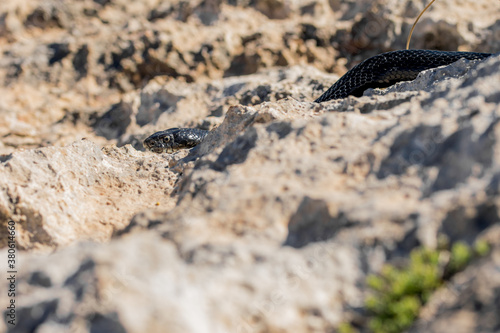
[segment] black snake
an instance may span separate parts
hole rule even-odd
[[[421,71],[428,69],[450,64],[462,58],[470,60],[478,60],[485,59],[493,54],[487,53],[463,52],[454,52],[427,50],[399,50],[376,55],[356,65],[331,86],[328,90],[314,101],[319,103],[335,99],[345,98],[350,95],[360,97],[366,89],[387,87],[401,81],[414,80]],[[189,149],[200,143],[210,131],[188,128],[172,128],[167,130],[155,133],[144,140],[144,148],[156,153],[172,153],[180,149]]]

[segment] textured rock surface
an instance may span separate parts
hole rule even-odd
[[[411,250],[419,246],[435,247],[444,236],[449,242],[487,240],[493,245],[491,253],[451,278],[450,282],[432,296],[410,332],[499,331],[500,290],[500,129],[500,54],[482,62],[459,61],[453,65],[424,72],[415,80],[382,90],[368,90],[364,96],[318,104],[312,102],[348,68],[370,55],[402,47],[413,19],[425,4],[413,1],[127,1],[105,1],[7,1],[0,4],[0,81],[0,136],[0,257],[7,258],[7,221],[15,220],[18,246],[17,325],[13,327],[2,321],[0,331],[38,332],[332,332],[345,322],[367,331],[366,277],[388,263],[405,261]],[[449,1],[438,1],[415,31],[414,47],[500,52],[498,15],[500,3],[488,1]],[[172,155],[156,155],[142,150],[141,141],[153,131],[173,127],[189,126],[215,130],[195,149]],[[0,295],[6,295],[5,281],[0,286]]]
[[[17,243],[19,248],[24,249],[55,247],[70,244],[79,239],[89,239],[100,241],[109,239],[114,229],[125,226],[133,215],[146,208],[162,205],[166,208],[173,206],[170,196],[177,176],[173,169],[165,169],[166,160],[158,155],[145,155],[128,146],[121,149],[110,147],[100,148],[91,142],[84,140],[63,148],[52,147],[13,153],[3,162],[0,174],[0,185],[3,190],[0,199],[3,219],[12,219],[19,223]],[[1,246],[6,246],[7,239],[3,237]]]

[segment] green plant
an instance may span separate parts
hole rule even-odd
[[[447,272],[450,276],[463,269],[469,262],[473,254],[471,249],[466,243],[458,241],[452,245],[450,259]]]
[[[426,301],[430,294],[440,283],[441,276],[438,266],[439,252],[423,248],[412,251],[410,255],[410,261],[408,267],[399,269],[391,265],[384,266],[380,275],[370,275],[367,279],[367,284],[374,292],[371,296],[366,299],[365,306],[374,316],[370,321],[369,328],[375,332],[399,332],[410,326],[417,316],[421,306]]]
[[[359,331],[353,327],[350,323],[346,322],[340,324],[337,330],[338,333],[356,333]]]
[[[455,242],[449,251],[441,249],[435,250],[424,248],[417,248],[411,252],[408,264],[402,268],[397,268],[392,265],[385,265],[379,275],[368,275],[366,282],[372,293],[365,301],[365,307],[372,314],[369,323],[369,328],[376,333],[394,333],[403,331],[411,325],[417,317],[421,307],[426,303],[433,292],[444,283],[444,278],[448,278],[465,267],[474,257],[487,255],[490,249],[488,242],[477,242],[472,250],[465,242]],[[449,258],[447,265],[443,265],[441,258]]]
[[[487,255],[490,251],[490,245],[487,241],[483,240],[478,240],[474,245],[474,252],[476,256],[483,256]]]

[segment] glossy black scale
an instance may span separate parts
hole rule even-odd
[[[360,97],[367,88],[382,88],[390,86],[398,82],[412,80],[416,78],[421,71],[428,69],[450,64],[462,58],[470,60],[478,60],[486,58],[492,55],[488,53],[460,52],[437,51],[431,50],[398,50],[377,55],[366,60],[360,63],[351,69],[336,82],[324,93],[314,101],[318,103],[334,99],[338,99],[345,98],[350,95]]]

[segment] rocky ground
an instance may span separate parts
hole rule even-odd
[[[401,83],[384,90],[368,90],[364,96],[317,104],[311,102],[357,62],[381,52],[404,48],[412,22],[428,1],[369,0],[237,0],[171,1],[84,0],[10,1],[0,3],[0,236],[2,274],[6,276],[10,226],[15,223],[16,253],[16,295],[7,297],[11,284],[0,283],[1,306],[15,298],[16,326],[9,324],[5,311],[0,331],[23,332],[330,332],[408,331],[415,332],[500,332],[500,117],[500,54],[480,62],[464,61],[424,72],[414,81]],[[461,1],[438,0],[422,19],[413,36],[411,47],[500,53],[500,2],[491,0]],[[171,127],[214,129],[200,146],[190,151],[158,155],[144,151],[141,142],[150,133]],[[436,254],[437,284],[420,292],[397,286],[419,284],[433,274],[412,269],[422,248]],[[371,294],[389,302],[390,314],[370,305]],[[462,266],[457,264],[460,245],[473,248]],[[377,290],[377,273],[391,283]],[[382,317],[386,326],[376,326]]]

